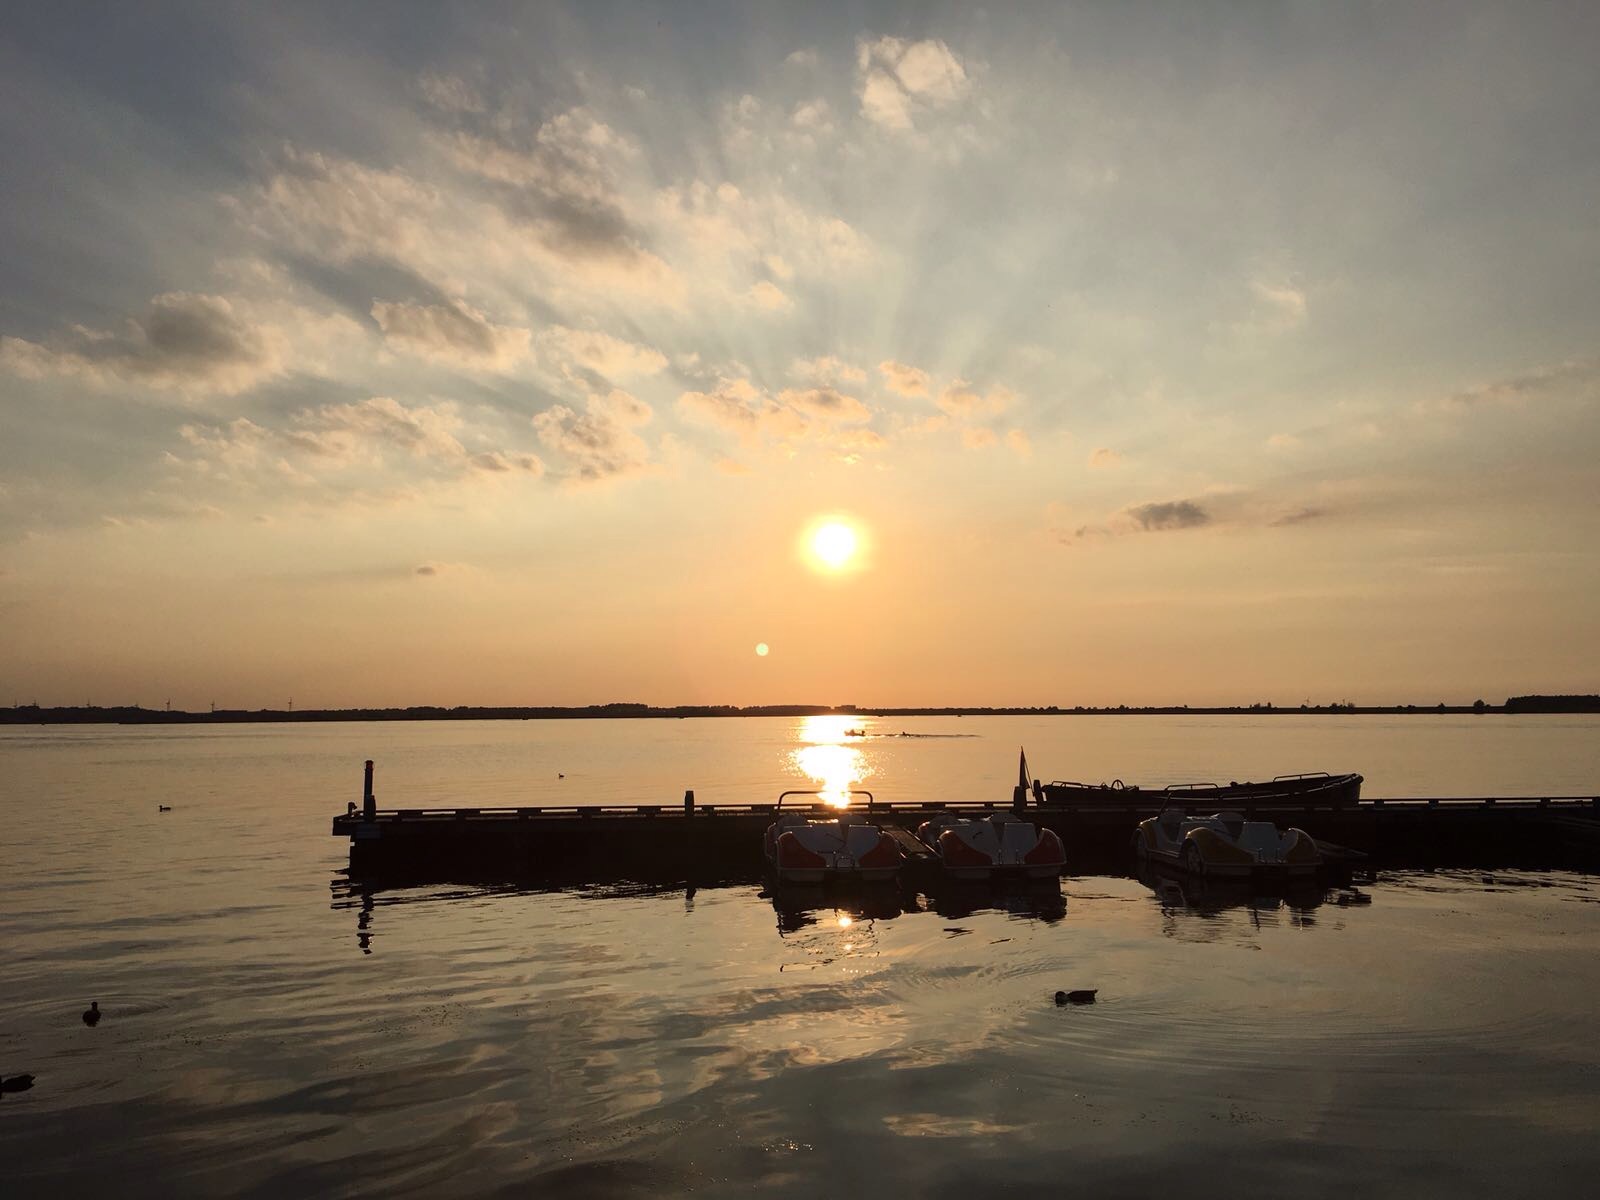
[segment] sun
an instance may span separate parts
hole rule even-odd
[[[819,561],[832,570],[840,570],[847,566],[857,553],[858,539],[855,530],[848,525],[838,521],[828,521],[818,526],[811,536],[811,551]]]

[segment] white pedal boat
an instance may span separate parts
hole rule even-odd
[[[986,879],[998,875],[1016,875],[1038,878],[1059,876],[1066,861],[1061,839],[1050,829],[1042,829],[1008,812],[996,812],[974,817],[951,813],[942,813],[919,825],[918,838],[931,849],[948,875],[960,879]]]
[[[1208,816],[1191,816],[1174,808],[1139,823],[1134,839],[1134,849],[1140,860],[1169,863],[1195,875],[1250,875],[1258,873],[1290,874],[1315,872],[1321,863],[1321,854],[1310,835],[1295,827],[1280,832],[1272,822],[1247,820],[1238,812],[1223,812]]]
[[[844,879],[881,880],[894,878],[904,863],[904,854],[895,840],[861,814],[845,813],[834,819],[820,819],[793,812],[780,817],[765,831],[765,856],[781,881],[797,883],[819,883]]]

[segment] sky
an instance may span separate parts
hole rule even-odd
[[[0,703],[279,706],[685,703],[1014,704],[1436,702],[1600,688],[1600,7],[1580,4],[810,5],[66,5],[8,9],[0,39]],[[822,525],[843,525],[855,548],[834,566],[812,544]]]

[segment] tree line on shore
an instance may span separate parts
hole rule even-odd
[[[745,706],[727,705],[656,706],[623,702],[584,706],[431,706],[325,709],[215,709],[197,712],[126,705],[41,706],[32,704],[0,708],[0,724],[162,724],[424,720],[479,720],[768,717],[797,717],[835,714],[867,717],[1034,715],[1245,715],[1279,714],[1578,713],[1600,712],[1600,695],[1528,695],[1509,698],[1497,706],[1480,699],[1471,704],[1399,705],[1362,706],[1348,701],[1280,707],[1266,701],[1240,706],[970,706],[902,707],[797,704]]]

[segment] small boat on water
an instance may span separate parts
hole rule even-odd
[[[1151,788],[1125,784],[1119,779],[1099,784],[1059,781],[1034,785],[1041,803],[1064,807],[1108,805],[1148,806],[1157,804],[1190,805],[1242,808],[1278,804],[1344,806],[1358,803],[1363,776],[1355,773],[1332,775],[1324,771],[1280,776],[1264,782],[1190,783]]]
[[[944,812],[919,825],[917,838],[928,846],[946,872],[956,879],[983,879],[1008,875],[1041,878],[1059,876],[1065,864],[1064,848],[1058,835],[1006,812],[996,812],[974,817]]]
[[[1296,827],[1281,831],[1271,822],[1247,820],[1238,812],[1222,812],[1207,816],[1191,816],[1174,808],[1139,823],[1134,838],[1134,850],[1141,862],[1162,862],[1196,875],[1309,874],[1320,867],[1323,857],[1311,836]]]
[[[821,817],[801,812],[782,813],[765,831],[764,855],[781,882],[818,883],[851,879],[867,881],[893,879],[906,859],[897,841],[865,813],[841,811],[836,817]],[[799,793],[784,792],[778,800],[780,810],[784,797]],[[870,792],[868,796],[868,814],[871,808]]]

